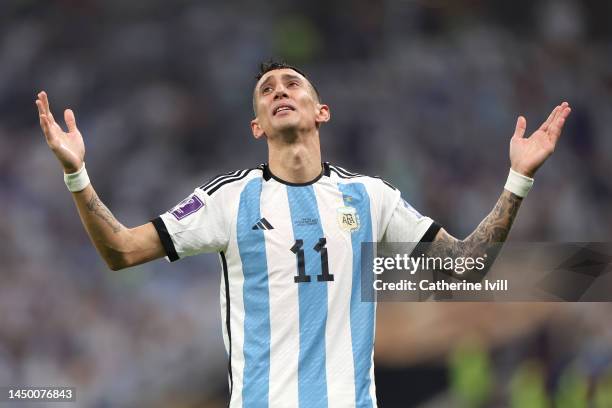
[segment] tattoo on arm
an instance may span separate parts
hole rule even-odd
[[[428,252],[429,256],[453,257],[468,256],[481,256],[485,253],[490,253],[488,250],[492,248],[492,244],[497,244],[502,243],[506,240],[521,203],[523,199],[508,191],[504,190],[492,211],[487,216],[469,236],[463,240],[460,240],[451,236],[445,230],[440,230],[434,242]],[[494,253],[489,256],[489,261],[492,262],[497,254]]]
[[[96,193],[94,192],[89,199],[86,204],[87,210],[95,215],[104,221],[111,229],[113,233],[117,233],[126,228],[120,223],[119,223],[110,211],[101,201],[98,197]]]

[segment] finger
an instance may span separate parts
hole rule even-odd
[[[565,106],[556,117],[555,122],[551,125],[548,133],[550,138],[553,143],[556,143],[560,136],[564,125],[567,118],[571,112],[571,108],[569,106]]]
[[[561,111],[562,107],[558,106],[557,107],[549,125],[546,130],[547,133],[551,131],[551,127],[555,125],[557,119],[560,111]]]
[[[566,102],[564,102],[559,108],[559,109],[553,120],[552,126],[553,125],[558,125],[560,120],[563,122],[568,115],[571,110]]]
[[[64,118],[69,132],[72,132],[77,131],[76,121],[74,113],[71,109],[66,109],[64,112]]]
[[[569,106],[569,104],[568,103],[564,101],[561,105],[557,106],[556,111],[552,118],[551,122],[548,127],[545,131],[547,132],[550,131],[550,128],[556,121],[565,108]]]
[[[566,119],[569,114],[571,110],[569,107],[564,107],[560,112],[555,119],[555,121],[551,124],[547,133],[548,137],[550,138],[551,142],[556,143],[560,136]]]
[[[45,114],[40,114],[39,117],[40,125],[43,131],[45,138],[48,143],[52,143],[51,142],[54,138],[52,133],[50,127],[51,126],[48,118]]]
[[[41,92],[39,95],[41,101],[43,105],[44,111],[44,112],[46,115],[50,112],[50,108],[49,104],[48,97],[45,91],[41,91]]]
[[[548,127],[551,124],[554,117],[559,107],[557,105],[551,112],[546,120],[546,121],[543,122],[539,130],[546,131]]]
[[[523,138],[525,133],[526,127],[526,120],[524,116],[520,115],[517,119],[515,130],[514,135],[513,133],[513,138]]]
[[[556,119],[563,110],[564,108],[568,106],[567,102],[563,101],[559,106],[558,104],[557,109],[555,115],[554,117],[553,115],[553,119],[551,123]]]
[[[37,99],[35,102],[36,105],[38,110],[39,115],[45,114],[44,113],[44,109],[42,105],[42,103],[40,99]]]
[[[45,91],[41,91],[41,99],[43,103],[43,107],[45,108],[45,113],[48,118],[52,123],[55,122],[54,118],[50,110],[50,106],[49,102],[48,97]]]
[[[554,117],[557,112],[559,108],[559,106],[556,106],[551,112],[546,120],[546,121],[543,122],[539,130],[546,131],[552,122]]]
[[[46,123],[46,117],[44,107],[42,102],[41,99],[37,99],[36,102],[35,101],[38,111],[40,124],[42,129],[45,131]]]
[[[565,119],[566,118],[567,118],[571,112],[571,108],[568,103],[567,105],[564,109],[563,115]]]
[[[39,114],[39,120],[41,128],[46,137],[48,130],[47,119],[45,114],[44,113],[40,113],[42,114]]]

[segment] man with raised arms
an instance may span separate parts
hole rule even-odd
[[[565,102],[554,108],[547,119],[529,138],[525,138],[526,119],[519,115],[510,144],[511,171],[507,183],[493,209],[466,239],[454,238],[431,219],[416,212],[389,183],[322,162],[319,135],[320,127],[330,120],[330,110],[306,75],[296,68],[282,63],[262,64],[253,93],[254,118],[251,123],[253,137],[267,141],[269,163],[224,174],[195,189],[185,200],[152,221],[133,228],[123,226],[97,196],[84,167],[85,147],[72,110],[63,112],[67,129],[62,129],[52,114],[46,93],[39,93],[36,103],[45,139],[62,166],[65,179],[89,237],[108,266],[115,271],[166,256],[171,261],[205,252],[218,252],[222,268],[221,304],[224,340],[229,357],[230,407],[376,407],[373,367],[375,304],[360,301],[361,242],[437,242],[436,251],[429,256],[479,256],[489,244],[504,241],[536,171],[552,153],[571,109]]]

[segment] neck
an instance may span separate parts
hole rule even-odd
[[[269,169],[274,176],[291,183],[306,183],[311,181],[321,174],[322,169],[321,164],[321,156],[318,129],[312,133],[295,135],[291,138],[281,136],[277,138],[268,138],[269,160]]]

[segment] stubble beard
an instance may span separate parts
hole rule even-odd
[[[276,134],[278,135],[278,139],[281,143],[286,144],[293,144],[297,142],[299,135],[299,123],[287,123],[282,126],[277,130]]]

